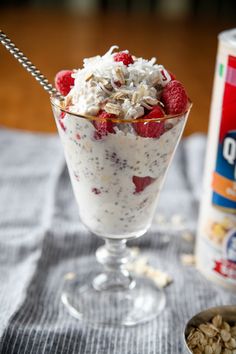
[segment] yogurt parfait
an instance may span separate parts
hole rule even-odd
[[[165,174],[184,127],[190,104],[184,86],[162,65],[157,64],[155,58],[148,60],[131,55],[127,50],[118,52],[118,46],[113,46],[107,53],[90,58],[84,60],[83,68],[76,70],[62,70],[56,76],[55,81],[57,89],[64,95],[64,100],[59,102],[52,97],[53,110],[60,136],[64,147],[65,155],[74,192],[78,204],[82,222],[94,233],[101,236],[111,238],[127,238],[140,236],[146,232],[151,223]]]

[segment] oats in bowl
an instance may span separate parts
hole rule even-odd
[[[185,343],[188,349],[189,353],[198,354],[236,354],[236,317],[235,306],[221,306],[223,307],[214,308],[204,311],[192,318],[187,324],[185,332]]]

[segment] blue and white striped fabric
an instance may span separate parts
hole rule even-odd
[[[166,289],[167,305],[162,314],[153,322],[135,328],[94,328],[87,326],[72,318],[67,312],[60,300],[61,290],[65,274],[81,265],[85,267],[90,257],[101,243],[100,239],[90,234],[80,223],[59,140],[56,136],[31,134],[1,129],[0,134],[0,303],[0,333],[1,339],[0,352],[4,354],[52,354],[56,353],[71,354],[142,354],[167,353],[178,354],[183,353],[182,331],[185,323],[195,313],[210,306],[235,303],[236,297],[225,291],[209,283],[194,269],[180,264],[180,253],[192,252],[192,246],[180,237],[182,227],[195,231],[205,146],[205,136],[196,135],[183,141],[178,149],[161,196],[157,212],[170,220],[175,213],[185,218],[185,223],[178,230],[170,223],[158,226],[155,217],[151,230],[144,236],[131,243],[139,246],[143,252],[148,254],[152,263],[161,269],[165,270],[174,278],[174,282]],[[166,235],[170,235],[170,241],[166,242]]]

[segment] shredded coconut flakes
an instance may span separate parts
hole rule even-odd
[[[159,103],[161,89],[172,79],[166,69],[161,65],[156,64],[156,57],[149,60],[133,57],[134,63],[128,66],[124,65],[123,62],[118,62],[114,61],[114,50],[118,50],[118,46],[113,46],[102,56],[97,56],[84,59],[84,66],[73,73],[75,81],[74,85],[67,97],[71,102],[70,111],[85,114],[96,114],[102,108],[104,109],[105,104],[116,104],[116,115],[124,119],[134,119],[144,115],[144,108],[150,109],[155,105]],[[125,52],[128,53],[127,49]]]

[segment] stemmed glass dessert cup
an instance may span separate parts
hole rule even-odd
[[[130,326],[146,322],[153,319],[161,312],[165,305],[165,297],[163,291],[156,286],[151,280],[145,277],[136,276],[128,271],[127,265],[132,259],[130,250],[126,245],[126,241],[142,236],[149,229],[156,207],[159,193],[161,189],[165,175],[181,136],[191,107],[191,102],[183,114],[161,118],[149,119],[124,120],[111,118],[107,119],[104,128],[104,118],[84,116],[67,111],[58,99],[52,96],[51,103],[58,130],[64,149],[65,156],[74,193],[79,209],[81,221],[92,233],[104,239],[105,244],[96,250],[96,258],[90,257],[85,260],[77,260],[81,263],[74,271],[77,275],[65,281],[62,294],[62,301],[73,316],[94,325]],[[159,125],[161,134],[158,138],[153,138],[138,136],[135,132],[135,124],[150,124],[151,121]]]
[[[65,156],[76,200],[78,204],[82,223],[95,234],[105,240],[105,245],[96,251],[97,264],[93,259],[87,260],[80,259],[77,276],[67,277],[62,294],[62,300],[73,316],[94,325],[99,324],[104,324],[116,326],[130,326],[146,322],[156,317],[165,306],[165,298],[163,292],[155,286],[152,281],[144,277],[135,277],[129,273],[126,265],[131,261],[130,251],[126,246],[126,241],[143,235],[149,228],[156,208],[159,192],[162,186],[165,175],[181,136],[191,107],[190,101],[185,112],[175,116],[166,116],[162,118],[127,120],[108,118],[85,116],[71,112],[66,109],[66,99],[49,83],[47,79],[15,45],[0,29],[0,41],[5,47],[42,86],[51,95],[51,103],[59,133],[64,148]],[[129,65],[133,60],[129,54]],[[106,54],[111,54],[114,47]]]

